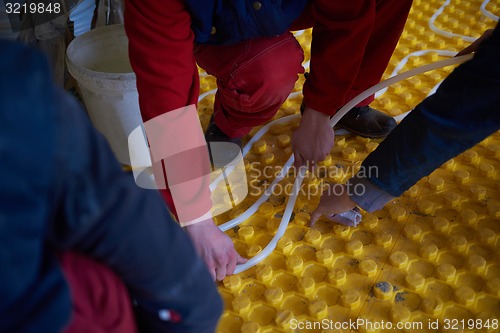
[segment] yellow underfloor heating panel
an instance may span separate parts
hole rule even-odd
[[[322,219],[312,229],[308,227],[309,215],[318,203],[322,185],[326,182],[344,183],[359,167],[361,162],[381,142],[349,134],[336,136],[335,145],[318,173],[306,175],[287,231],[270,256],[253,268],[225,279],[218,286],[226,307],[218,327],[217,333],[340,332],[500,332],[500,136],[498,132],[474,147],[449,161],[380,211],[373,213],[362,212],[363,222],[355,228],[336,225]],[[442,59],[467,46],[485,30],[493,27],[500,14],[500,3],[495,1],[469,0],[415,0],[402,36],[383,78]],[[273,126],[267,134],[256,142],[245,158],[250,195],[234,209],[217,217],[216,222],[220,224],[238,216],[256,200],[291,154],[291,134],[298,124],[296,120],[289,123]],[[267,245],[276,232],[288,198],[287,190],[272,195],[251,218],[227,232],[239,253],[247,257],[255,256]],[[379,94],[372,106],[395,116],[405,113],[421,101],[451,72],[452,68],[444,68],[414,77],[391,86]],[[208,94],[199,102],[199,112],[202,125],[206,128],[213,109],[213,94]],[[298,113],[302,97],[298,93],[284,103],[275,118]],[[296,35],[309,59],[311,31]],[[216,88],[214,78],[201,73],[202,93]],[[290,189],[295,177],[291,175],[280,182],[280,189]],[[300,93],[304,78],[300,77],[294,89]],[[254,129],[246,141],[259,129]]]

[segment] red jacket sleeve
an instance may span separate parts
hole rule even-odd
[[[157,1],[153,0],[127,0],[125,14],[125,27],[129,41],[129,54],[132,67],[137,77],[137,85],[142,118],[146,121],[166,112],[197,103],[199,92],[198,74],[193,53],[194,34],[191,29],[191,18],[182,0]]]
[[[193,53],[194,34],[191,28],[191,17],[182,0],[127,0],[125,12],[125,27],[129,41],[129,55],[132,67],[136,74],[140,108],[144,122],[171,111],[178,110],[197,103],[199,92],[199,81],[198,72]],[[193,219],[202,215],[208,211],[212,204],[209,187],[209,173],[192,175],[193,164],[201,170],[210,170],[208,152],[199,121],[191,123],[188,127],[201,133],[194,139],[189,131],[182,132],[178,137],[158,144],[162,146],[174,145],[179,142],[189,141],[193,149],[199,147],[198,154],[191,154],[188,161],[181,152],[164,160],[168,181],[177,187],[188,186],[188,190],[183,190],[180,197],[173,197],[176,207],[172,206],[171,192],[167,190],[162,193],[167,204],[172,211],[178,213],[178,217],[194,215]],[[170,128],[181,125],[173,120],[165,124],[165,132],[171,132]],[[195,179],[188,184],[174,184],[180,178],[190,178]],[[196,118],[196,108],[194,112]]]

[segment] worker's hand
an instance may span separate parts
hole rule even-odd
[[[348,191],[348,186],[341,184],[332,184],[328,189],[324,190],[318,206],[315,211],[311,212],[310,226],[313,226],[316,221],[323,215],[339,214],[353,209],[357,205],[350,197]]]
[[[334,144],[334,132],[329,123],[329,116],[320,112],[314,110],[310,108],[306,107],[303,113],[301,121],[298,128],[295,131],[293,135],[293,151],[295,159],[295,167],[298,168],[303,165],[307,165],[310,170],[315,166],[317,162],[324,160],[326,156],[330,151]]]
[[[225,276],[233,274],[237,264],[243,264],[248,260],[241,257],[236,251],[230,237],[223,233],[214,223],[212,219],[207,220],[187,226],[185,229],[193,241],[196,248],[199,254],[204,260],[212,277],[219,281],[225,278]]]
[[[460,56],[471,53],[476,51],[479,46],[485,39],[489,38],[492,34],[494,29],[489,29],[484,32],[483,35],[476,40],[470,45],[461,51],[456,54],[456,56]]]

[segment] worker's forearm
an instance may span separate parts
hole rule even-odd
[[[129,55],[132,66],[137,77],[137,85],[142,117],[146,121],[166,112],[197,103],[199,91],[198,73],[193,54],[193,48],[194,34],[191,29],[191,19],[183,1],[177,0],[160,1],[148,0],[127,0],[125,14],[125,27],[129,41]]]

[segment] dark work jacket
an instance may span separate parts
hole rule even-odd
[[[195,34],[195,42],[199,43],[220,44],[231,44],[244,40],[257,37],[269,37],[283,34],[289,28],[292,23],[302,12],[307,4],[308,0],[186,0],[186,5],[191,15],[192,23],[192,29]]]
[[[132,297],[137,301],[145,326],[154,327],[155,332],[213,332],[222,308],[222,302],[213,281],[187,236],[171,218],[157,192],[140,189],[135,183],[131,175],[123,173],[105,140],[91,125],[86,115],[75,101],[55,87],[49,74],[48,62],[44,56],[20,44],[0,40],[0,301],[0,332],[60,332],[71,318],[72,306],[68,287],[60,269],[56,254],[67,251],[75,251],[94,259],[111,268],[126,284]],[[158,311],[164,309],[175,310],[182,318],[180,323],[163,322],[158,319]]]
[[[372,211],[380,208],[392,197],[398,197],[423,177],[429,174],[445,162],[473,146],[500,128],[500,25],[497,24],[492,36],[482,43],[472,59],[456,68],[443,82],[434,95],[430,96],[417,106],[363,162],[364,171],[376,166],[378,172],[362,177],[355,177],[350,183],[368,181],[376,186],[367,193],[362,197],[354,198],[363,208]]]

